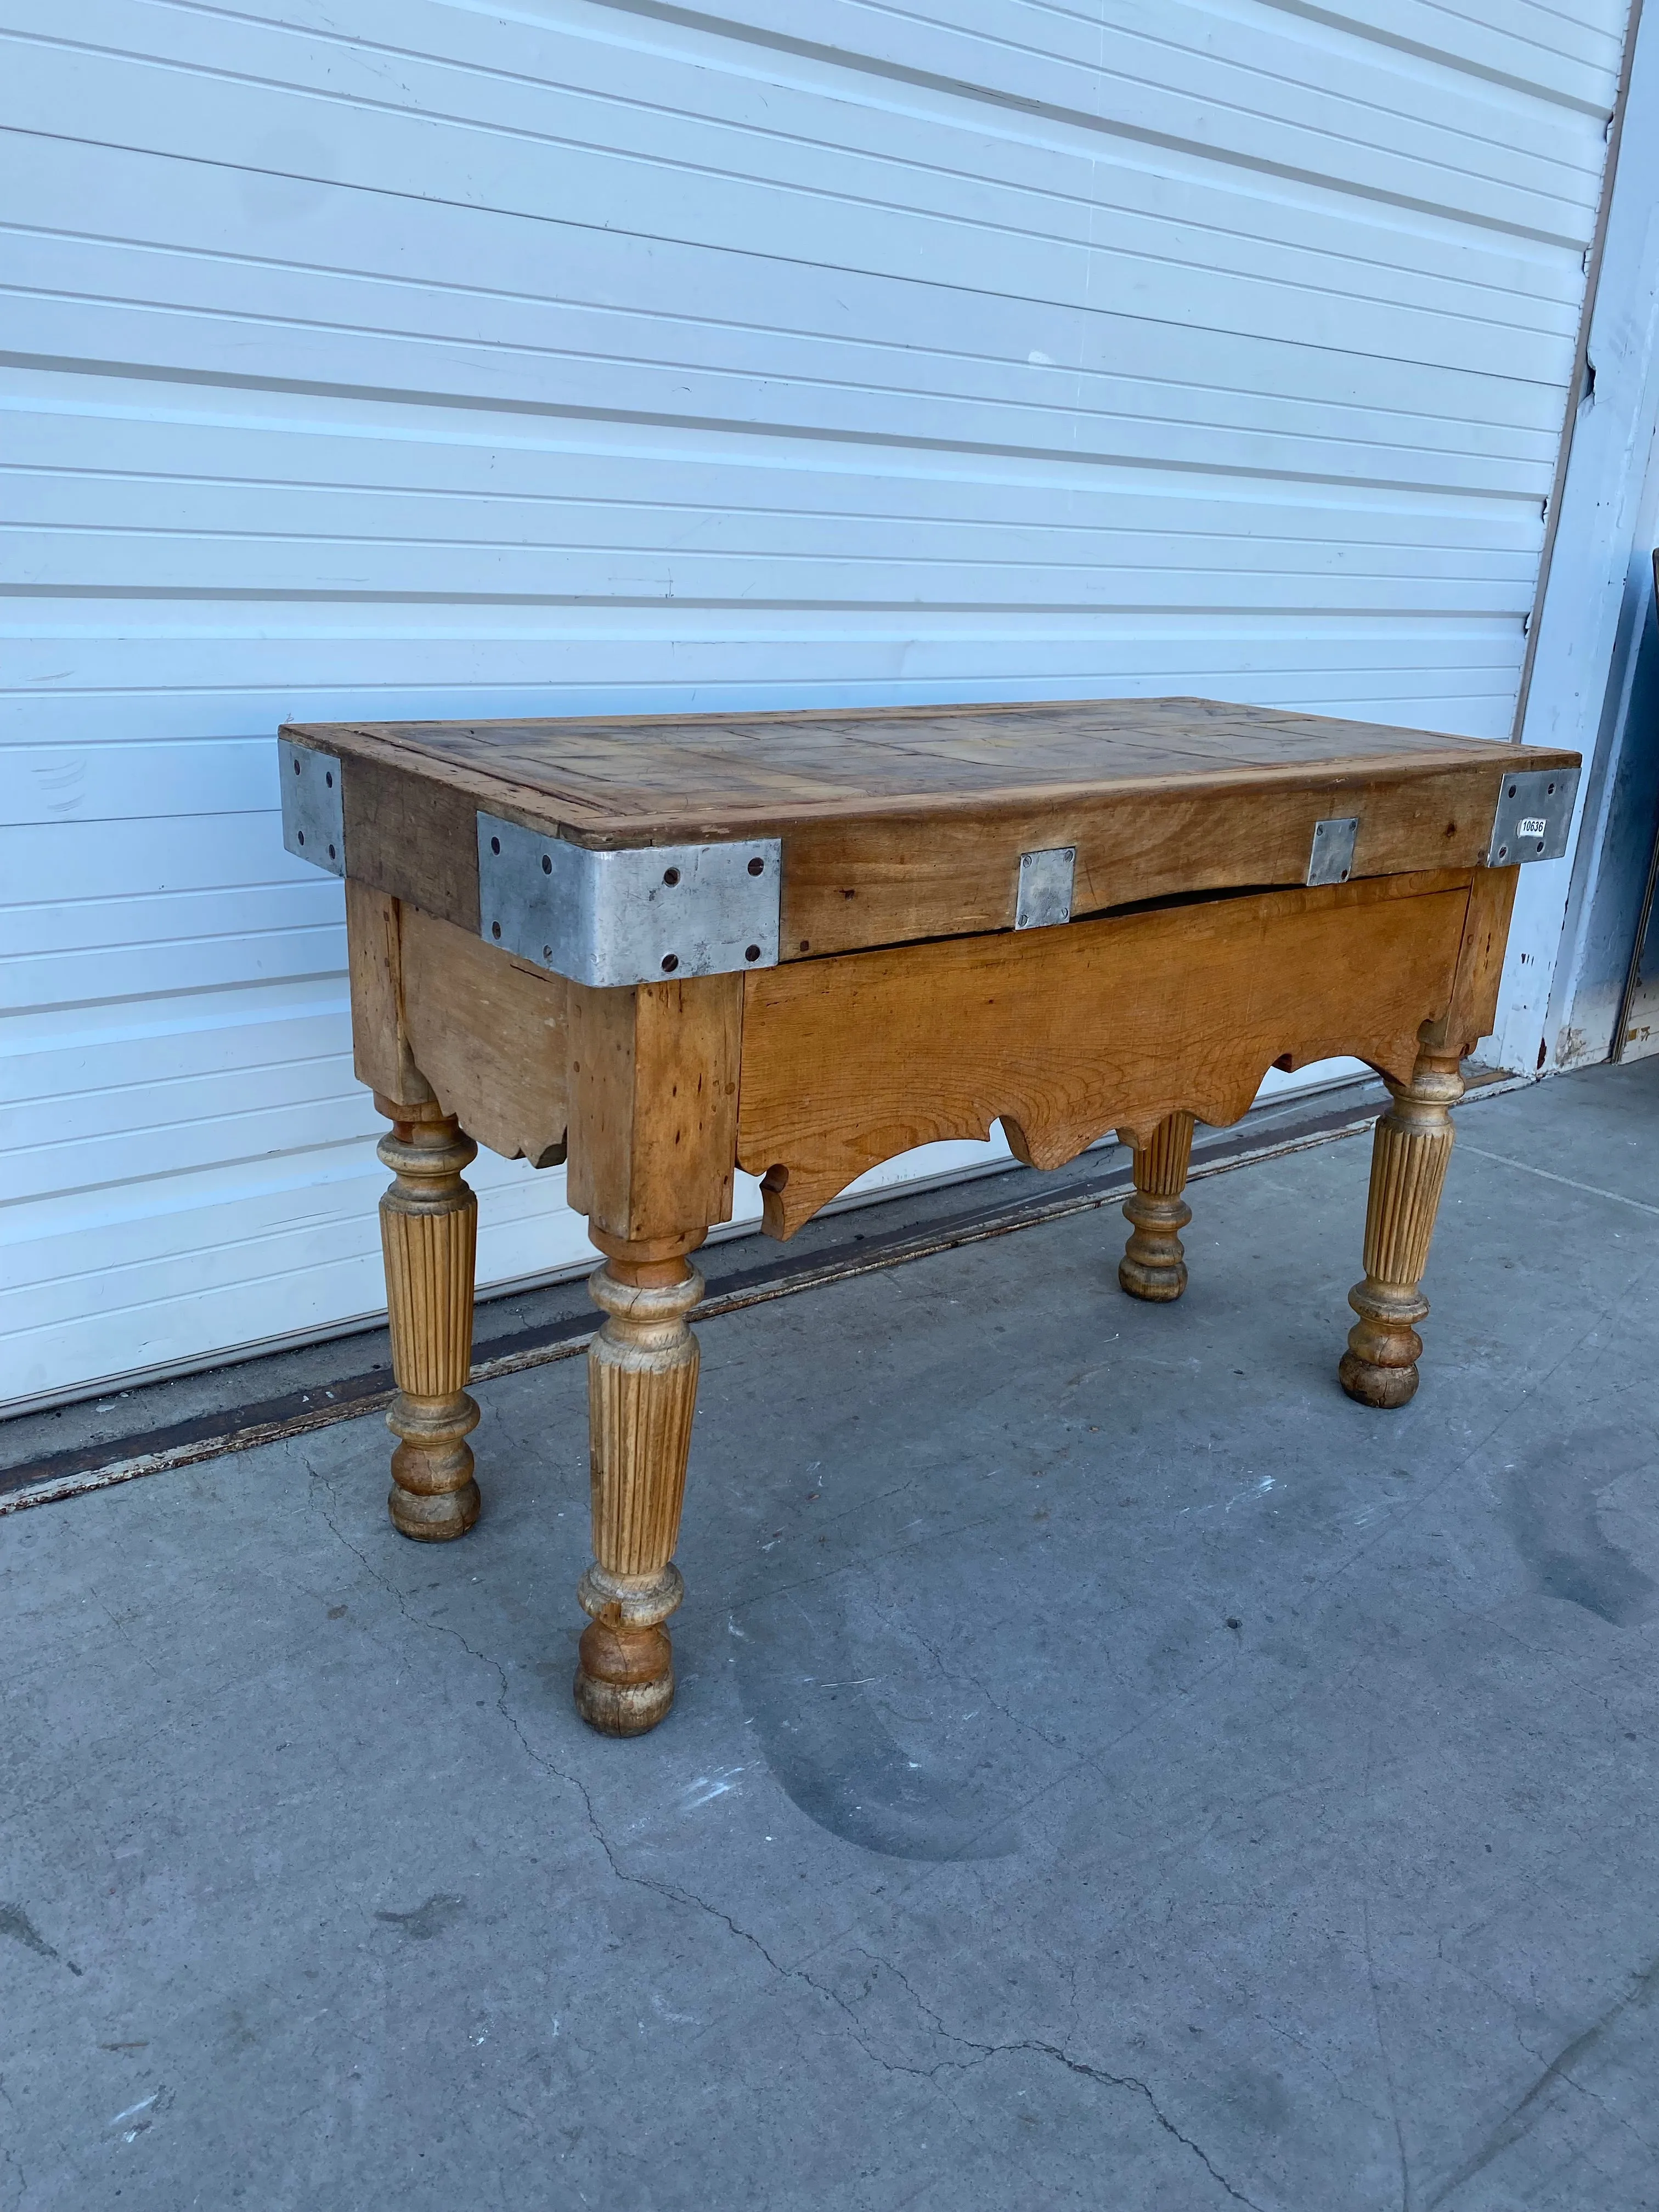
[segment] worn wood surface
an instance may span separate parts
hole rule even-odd
[[[702,1231],[730,1218],[735,1155],[743,976],[717,976],[608,990],[568,986],[570,1074],[569,1203],[598,1231],[635,1244]]]
[[[1484,856],[1501,776],[1516,763],[1513,747],[1409,730],[1188,699],[867,710],[859,713],[461,723],[295,725],[286,734],[342,755],[349,872],[462,929],[478,927],[475,811],[480,807],[579,842],[611,846],[775,835],[783,842],[782,958],[788,961],[934,937],[1011,927],[1020,853],[1066,844],[1079,852],[1074,915],[1104,912],[1154,898],[1303,882],[1317,819],[1357,816],[1356,877],[1476,866]],[[1535,750],[1528,765],[1565,765],[1574,755]]]
[[[355,1070],[359,1080],[374,1091],[412,1106],[431,1103],[434,1094],[416,1062],[404,1028],[400,913],[398,900],[365,883],[349,878],[344,885],[348,935],[348,963]]]
[[[1368,723],[1185,698],[1036,702],[737,715],[291,726],[284,734],[388,769],[409,771],[475,804],[510,791],[528,820],[591,842],[639,843],[758,834],[801,822],[1063,801],[1109,783],[1151,788],[1218,778],[1237,783],[1333,769],[1368,774],[1401,762],[1423,769],[1481,764],[1514,769],[1510,746]],[[1528,765],[1549,766],[1574,756],[1528,752]]]
[[[670,1707],[674,1691],[671,1641],[664,1623],[679,1601],[681,1581],[671,1560],[679,1521],[696,1390],[698,1346],[685,1322],[703,1287],[687,1255],[732,1209],[744,979],[722,976],[609,990],[569,986],[571,1117],[569,1196],[606,1259],[590,1287],[607,1321],[590,1347],[588,1386],[594,1559],[578,1590],[591,1625],[582,1636],[574,1692],[579,1712],[596,1729],[626,1735],[655,1726]]]
[[[763,1179],[768,1230],[787,1237],[860,1173],[908,1148],[948,1138],[985,1138],[998,1118],[1018,1156],[1042,1167],[1060,1165],[1112,1127],[1139,1149],[1169,1115],[1182,1109],[1212,1125],[1233,1121],[1247,1110],[1267,1069],[1349,1053],[1405,1081],[1415,1063],[1420,1025],[1447,1012],[1470,901],[1468,873],[1438,872],[1320,889],[1247,896],[1073,925],[805,963],[745,977],[738,1163]]]
[[[441,775],[411,770],[408,757],[384,759],[370,751],[356,757],[343,780],[342,794],[348,876],[371,882],[395,896],[477,933],[479,925],[476,817],[478,801]]]
[[[478,1141],[506,1157],[525,1157],[538,1167],[551,1166],[565,1158],[568,1115],[568,992],[566,980],[503,952],[467,932],[404,904],[399,915],[404,1030],[415,1059],[444,1105]]]
[[[1219,791],[1208,779],[1174,789],[1109,788],[1039,805],[805,826],[786,839],[781,939],[786,961],[932,937],[1008,930],[1014,925],[1019,856],[1024,851],[1062,845],[1075,848],[1073,919],[1156,899],[1249,887],[1298,886],[1305,882],[1315,824],[1327,817],[1358,817],[1354,877],[1480,866],[1486,853],[1503,767],[1482,759],[1452,768],[1354,766],[1287,779],[1265,774]]]
[[[1191,1210],[1182,1197],[1188,1172],[1194,1128],[1194,1114],[1180,1109],[1160,1121],[1149,1143],[1133,1151],[1134,1193],[1123,1207],[1132,1230],[1118,1272],[1120,1286],[1129,1294],[1151,1303],[1170,1303],[1183,1294],[1188,1279],[1179,1231],[1191,1223]]]
[[[1425,1048],[1461,1059],[1493,1030],[1511,915],[1520,874],[1519,866],[1478,870],[1472,880],[1470,898],[1452,987],[1445,1012],[1425,1031]]]
[[[1358,1318],[1338,1370],[1342,1387],[1352,1398],[1382,1409],[1401,1407],[1417,1391],[1422,1342],[1415,1326],[1430,1310],[1420,1289],[1453,1144],[1450,1110],[1462,1096],[1464,1087],[1455,1055],[1424,1049],[1407,1081],[1389,1080],[1393,1102],[1379,1119],[1375,1133],[1364,1247],[1364,1276],[1348,1295]]]
[[[672,1703],[675,1688],[671,1638],[664,1624],[680,1602],[684,1584],[672,1561],[679,1525],[698,1381],[700,1348],[686,1319],[702,1295],[702,1279],[683,1255],[643,1260],[637,1247],[617,1244],[590,1281],[591,1294],[606,1317],[588,1352],[592,1562],[579,1585],[579,1599],[591,1620],[580,1640],[574,1694],[581,1717],[605,1734],[640,1734],[660,1722]]]
[[[349,878],[346,896],[355,1069],[361,1081],[389,1099],[411,1106],[439,1101],[477,1140],[506,1157],[524,1157],[544,1167],[563,1158],[568,1115],[568,983],[398,899]]]
[[[441,1109],[377,1097],[377,1104],[395,1123],[378,1150],[395,1179],[380,1205],[393,1371],[398,1391],[386,1418],[400,1441],[392,1455],[389,1514],[401,1534],[424,1540],[447,1540],[465,1534],[477,1520],[481,1505],[467,1437],[479,1420],[479,1408],[465,1389],[471,1359],[477,1201],[461,1174],[477,1148]]]
[[[1123,1287],[1162,1300],[1184,1288],[1182,1191],[1195,1118],[1223,1124],[1245,1113],[1267,1069],[1352,1052],[1388,1076],[1395,1102],[1377,1129],[1366,1248],[1342,1384],[1370,1404],[1400,1404],[1415,1385],[1421,1273],[1445,1166],[1457,1054],[1490,1027],[1516,872],[1480,866],[1507,749],[1189,702],[659,723],[482,725],[302,732],[344,757],[350,969],[357,1066],[398,1125],[381,1153],[398,1177],[381,1207],[395,1366],[393,1521],[428,1540],[464,1534],[479,1509],[468,1437],[477,1409],[465,1392],[477,1207],[461,1176],[476,1135],[498,1151],[550,1162],[568,1144],[568,1195],[606,1259],[592,1290],[606,1318],[588,1353],[593,1544],[574,1694],[585,1720],[618,1735],[654,1727],[675,1695],[670,1619],[684,1589],[674,1562],[697,1387],[696,1246],[731,1210],[736,1164],[762,1177],[768,1231],[787,1236],[866,1169],[929,1140],[986,1136],[999,1118],[1018,1158],[1056,1167],[1113,1127],[1137,1153]],[[599,992],[550,975],[477,938],[475,807],[598,842],[635,842],[775,832],[783,837],[785,966]],[[1011,927],[1019,854],[1054,843],[1076,847],[1073,924],[1018,933]],[[1347,812],[1360,821],[1351,882],[1300,890],[1316,820]]]

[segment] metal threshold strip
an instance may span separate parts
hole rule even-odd
[[[316,1431],[388,1407],[395,1391],[391,1369],[380,1364],[327,1384],[188,1419],[122,1438],[70,1449],[0,1470],[0,1516]],[[1106,1206],[1124,1198],[1133,1187],[1128,1159],[1114,1147],[1109,1160],[1018,1199],[989,1200],[918,1229],[848,1232],[846,1240],[806,1260],[789,1255],[732,1271],[712,1287],[694,1317],[699,1324],[768,1302]],[[1378,1109],[1377,1086],[1359,1081],[1305,1102],[1250,1116],[1194,1148],[1189,1180],[1194,1182],[1265,1158],[1282,1155],[1369,1130]],[[477,1385],[585,1352],[598,1321],[584,1310],[534,1328],[478,1341],[469,1382]],[[869,1219],[868,1207],[841,1218]]]

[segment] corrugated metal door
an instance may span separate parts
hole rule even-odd
[[[1575,340],[1624,27],[1624,0],[1078,4],[1006,0],[757,0],[718,18],[675,5],[338,0],[9,0],[3,9],[6,725],[3,1396],[15,1403],[338,1322],[380,1304],[371,1109],[349,1071],[338,886],[287,860],[278,839],[271,732],[281,718],[579,712],[1187,690],[1501,736],[1509,727]],[[485,1279],[519,1278],[581,1253],[558,1176],[480,1160]]]

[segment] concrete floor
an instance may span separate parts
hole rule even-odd
[[[678,1710],[653,1737],[619,1745],[584,1732],[568,1700],[586,1542],[582,1367],[574,1360],[486,1385],[477,1447],[486,1517],[464,1545],[411,1547],[386,1521],[387,1437],[372,1419],[0,1522],[0,1662],[7,1686],[0,1916],[0,2199],[6,2211],[335,2210],[1004,2212],[1013,2207],[1146,2212],[1630,2212],[1659,2205],[1659,1484],[1654,1464],[1659,1249],[1659,1062],[1584,1073],[1466,1107],[1431,1275],[1425,1388],[1396,1414],[1350,1405],[1333,1381],[1360,1242],[1368,1148],[1344,1142],[1238,1170],[1197,1188],[1188,1297],[1175,1310],[1139,1307],[1115,1291],[1116,1217],[1092,1213],[709,1322],[685,1532]]]

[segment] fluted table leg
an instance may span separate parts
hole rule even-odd
[[[1417,1360],[1424,1349],[1415,1325],[1430,1311],[1420,1289],[1453,1142],[1450,1109],[1462,1097],[1464,1088],[1456,1056],[1421,1051],[1409,1085],[1387,1082],[1394,1101],[1377,1122],[1375,1134],[1364,1252],[1364,1278],[1349,1293],[1349,1304],[1358,1316],[1338,1369],[1341,1386],[1355,1400],[1382,1409],[1405,1405],[1418,1388]]]
[[[389,1509],[393,1523],[406,1537],[443,1541],[465,1534],[479,1516],[480,1502],[467,1436],[479,1421],[479,1408],[464,1388],[471,1364],[477,1204],[461,1172],[476,1156],[477,1146],[436,1103],[413,1107],[377,1097],[377,1105],[395,1124],[379,1146],[379,1156],[396,1178],[380,1205],[396,1395],[386,1424],[400,1440],[392,1455]]]
[[[1193,1217],[1182,1195],[1188,1171],[1194,1124],[1193,1114],[1179,1110],[1168,1115],[1158,1126],[1149,1146],[1133,1151],[1134,1194],[1125,1202],[1124,1212],[1133,1228],[1118,1273],[1121,1287],[1130,1295],[1154,1303],[1178,1299],[1187,1286],[1188,1276],[1179,1231]]]
[[[595,1557],[579,1585],[579,1600],[592,1621],[581,1638],[574,1692],[580,1715],[598,1730],[619,1736],[644,1733],[665,1717],[675,1688],[671,1639],[664,1624],[681,1601],[684,1588],[672,1556],[678,1539],[698,1378],[699,1347],[686,1319],[703,1293],[703,1279],[685,1257],[649,1258],[650,1249],[599,1239],[611,1255],[590,1279],[590,1293],[606,1317],[588,1353],[592,1543]]]

